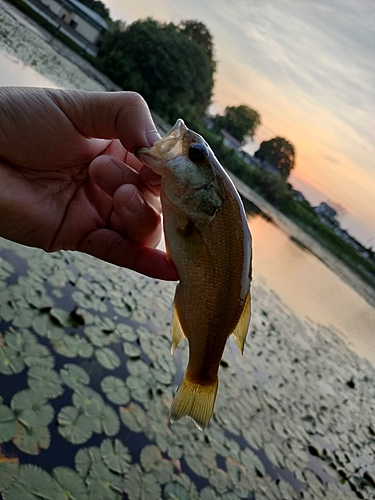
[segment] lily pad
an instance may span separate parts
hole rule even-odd
[[[8,346],[0,346],[0,373],[7,375],[11,375],[16,374],[22,372],[25,367],[24,361],[16,351]]]
[[[119,378],[112,376],[108,376],[103,378],[100,385],[102,390],[106,395],[109,400],[113,403],[118,404],[126,404],[129,402],[130,398],[129,390],[126,386],[124,381]]]
[[[132,465],[126,474],[125,485],[125,490],[128,496],[129,500],[144,500],[154,498],[161,498],[161,489],[157,479],[155,478],[153,474],[147,473],[143,473],[139,465]]]
[[[82,413],[78,408],[71,406],[67,406],[62,408],[57,417],[58,423],[58,431],[65,439],[73,444],[81,444],[87,441],[92,436],[93,428],[91,419]]]
[[[35,332],[41,336],[50,339],[60,339],[66,334],[60,323],[56,323],[52,321],[50,314],[46,313],[40,313],[35,318],[32,324]]]
[[[41,366],[35,366],[29,369],[28,376],[28,383],[31,389],[37,392],[41,395],[47,398],[55,398],[62,394],[64,390],[62,386],[60,376],[56,372],[49,368]]]
[[[88,495],[87,488],[83,480],[76,471],[66,467],[61,466],[53,469],[53,476],[57,483],[60,487],[63,493],[64,497],[68,500],[88,500]]]
[[[132,461],[132,458],[127,447],[126,448],[118,438],[113,441],[109,439],[105,439],[102,443],[100,447],[101,456],[104,462],[110,470],[119,474],[122,474],[127,471]]]
[[[89,417],[94,417],[98,416],[104,411],[105,403],[101,395],[89,387],[85,386],[81,386],[76,388],[73,395],[73,403],[77,408],[81,409],[84,414]]]
[[[45,397],[32,389],[28,389],[19,392],[13,396],[11,403],[11,407],[21,423],[28,427],[43,427],[49,425],[53,419],[54,415],[54,408],[49,404],[47,404]]]
[[[3,493],[3,500],[64,500],[64,495],[60,492],[56,482],[48,473],[41,468],[37,466],[29,464],[20,465],[17,479],[8,490]]]
[[[131,343],[125,342],[123,345],[123,350],[127,357],[132,358],[140,358],[141,354],[139,347]]]
[[[89,384],[90,378],[87,372],[81,367],[77,365],[67,363],[60,369],[60,376],[65,385],[74,390]]]
[[[36,366],[42,366],[52,368],[55,362],[53,357],[49,350],[45,345],[38,344],[28,346],[27,350],[24,355],[24,360],[28,367]]]
[[[102,455],[100,449],[97,447],[90,447],[88,448],[83,448],[78,451],[75,457],[75,465],[78,472],[82,478],[87,476],[93,464],[102,460]]]
[[[147,472],[149,472],[156,468],[163,458],[160,450],[158,446],[154,445],[146,445],[142,450],[140,457],[140,461],[144,470]]]
[[[1,403],[0,408],[0,443],[7,442],[13,438],[17,431],[16,418],[12,410]]]
[[[167,500],[190,500],[191,498],[190,492],[182,485],[176,482],[170,482],[165,486],[164,491],[164,499]]]
[[[16,479],[18,474],[19,466],[18,458],[10,458],[4,457],[0,455],[0,492],[2,492],[9,488]]]
[[[31,455],[38,455],[42,449],[48,449],[51,441],[50,434],[48,427],[27,427],[18,422],[17,433],[13,439],[14,444],[22,451]]]
[[[51,343],[56,352],[61,355],[69,358],[73,358],[79,356],[85,358],[91,358],[93,351],[93,347],[87,340],[87,339],[76,334],[70,335],[65,334],[61,339],[53,340],[52,339]]]
[[[113,370],[119,367],[121,363],[119,356],[112,350],[106,347],[99,350],[98,349],[95,351],[95,355],[99,363],[105,368],[109,370]]]
[[[118,495],[124,491],[124,481],[122,477],[110,471],[108,467],[101,461],[93,463],[90,469],[89,474],[86,479],[90,498],[99,498],[120,499],[122,495]]]
[[[123,325],[122,323],[117,325],[117,329],[121,337],[125,340],[130,342],[134,342],[137,340],[138,336],[136,332],[134,330],[130,325],[124,324]]]
[[[148,417],[144,410],[136,403],[131,402],[128,406],[124,407],[120,407],[120,416],[124,424],[131,430],[135,432],[141,432],[147,425],[148,421]]]
[[[120,428],[120,422],[119,418],[114,410],[110,406],[106,405],[103,411],[100,416],[101,428],[104,433],[108,436],[115,436],[119,432]]]

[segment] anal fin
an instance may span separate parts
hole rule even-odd
[[[172,323],[172,338],[171,353],[173,354],[180,343],[185,337],[178,315],[177,309],[175,304],[173,310]]]
[[[243,354],[244,346],[246,338],[250,320],[251,311],[251,307],[250,290],[249,290],[246,297],[243,310],[240,318],[233,332],[232,333],[235,339],[240,350],[241,354]]]

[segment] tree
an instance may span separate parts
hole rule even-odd
[[[225,114],[222,116],[218,115],[213,119],[217,130],[224,129],[228,132],[240,142],[244,142],[245,137],[248,136],[253,137],[257,129],[261,123],[260,114],[246,105],[241,105],[237,106],[225,107]]]
[[[209,57],[201,42],[197,42],[192,33],[192,24],[186,21],[179,26],[169,23],[162,23],[149,18],[141,21],[137,21],[123,29],[116,29],[111,33],[106,33],[98,55],[103,71],[119,85],[125,89],[139,92],[146,100],[151,108],[171,123],[179,116],[187,121],[197,119],[203,114],[210,103],[214,81],[213,76],[213,62]],[[203,26],[196,33],[205,34]],[[207,29],[207,40],[213,41]]]
[[[212,36],[210,32],[206,26],[202,22],[191,20],[185,20],[180,23],[179,27],[181,31],[190,41],[198,44],[205,52],[212,65],[212,72],[214,73],[216,70],[216,62],[213,55],[214,49],[214,44]]]
[[[287,179],[295,164],[295,148],[289,141],[281,137],[275,137],[275,138],[262,142],[258,151],[253,155],[263,161],[265,161],[277,168],[280,172],[283,178]]]

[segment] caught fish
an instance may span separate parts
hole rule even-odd
[[[218,386],[218,369],[228,337],[233,334],[242,354],[250,320],[251,238],[243,205],[232,182],[208,145],[202,137],[185,126],[183,120],[179,119],[169,133],[150,148],[140,148],[135,153],[144,164],[162,176],[161,195],[164,229],[167,251],[177,268],[180,280],[176,288],[172,321],[172,354],[181,341],[186,337],[189,344],[189,361],[187,370],[171,404],[170,418],[172,422],[184,416],[190,417],[201,430],[207,426],[213,413]]]

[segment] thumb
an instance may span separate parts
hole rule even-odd
[[[127,150],[131,152],[138,147],[149,147],[160,138],[146,102],[140,95],[134,92],[99,92],[65,91],[48,90],[52,99],[66,115],[81,134],[87,137],[106,139],[119,139]]]

